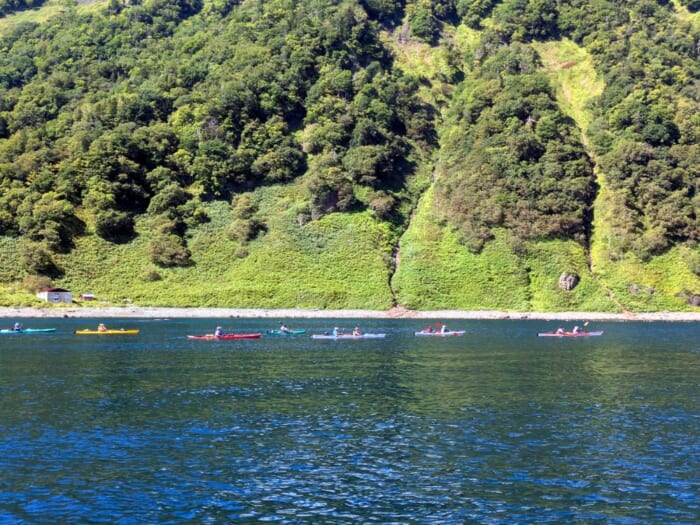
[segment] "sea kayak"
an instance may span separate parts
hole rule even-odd
[[[277,330],[269,330],[268,333],[270,335],[296,335],[305,334],[307,330],[301,329],[299,330],[289,330],[285,331]]]
[[[242,333],[240,334],[226,334],[218,336],[213,334],[195,335],[188,335],[187,338],[193,340],[222,340],[245,339],[259,339],[261,335],[260,333]]]
[[[315,334],[310,337],[313,339],[349,340],[370,339],[374,339],[383,338],[387,335],[384,333],[366,333],[361,335],[343,334],[336,335],[326,334]]]
[[[580,337],[599,336],[603,334],[603,331],[582,331],[580,332],[565,332],[561,333],[553,332],[546,332],[537,334],[540,337]]]
[[[22,329],[18,331],[9,329],[1,329],[0,334],[23,334],[44,333],[55,332],[56,328],[35,329],[29,328],[25,328],[27,329]]]
[[[460,336],[465,334],[467,332],[464,330],[455,330],[453,331],[448,331],[442,332],[438,331],[428,332],[424,331],[414,332],[414,336],[433,336],[437,337],[454,336]]]
[[[77,335],[135,335],[139,334],[139,329],[110,329],[102,331],[96,330],[84,329],[82,330],[76,330],[74,333]]]

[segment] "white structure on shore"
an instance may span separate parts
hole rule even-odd
[[[43,288],[35,295],[39,298],[51,303],[72,303],[73,299],[72,296],[72,292],[61,288]]]

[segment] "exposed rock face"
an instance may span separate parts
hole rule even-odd
[[[566,291],[570,291],[574,289],[577,285],[579,281],[579,276],[575,274],[571,274],[566,272],[562,273],[559,279],[559,287]]]

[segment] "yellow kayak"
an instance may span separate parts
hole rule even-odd
[[[103,330],[104,331],[96,330],[84,329],[82,330],[76,330],[74,333],[77,335],[135,335],[139,333],[139,329],[121,329],[117,330],[113,329]]]

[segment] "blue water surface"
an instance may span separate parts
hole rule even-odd
[[[602,337],[570,339],[537,338],[537,332],[556,329],[557,324],[538,321],[450,321],[450,328],[468,330],[466,336],[441,339],[413,337],[426,322],[405,320],[286,320],[289,327],[309,330],[301,336],[266,336],[279,320],[249,319],[110,319],[109,328],[140,328],[139,336],[76,336],[73,330],[96,327],[100,319],[22,319],[27,328],[57,327],[55,334],[0,335],[0,524],[107,523],[111,524],[268,522],[285,523],[423,523],[427,524],[600,523],[611,524],[700,523],[700,328],[697,323],[592,323],[587,328],[605,331]],[[350,329],[357,323],[367,332],[386,332],[385,340],[315,341],[309,337],[338,325]],[[239,332],[263,331],[260,340],[190,341],[185,335],[211,333],[217,324]]]

